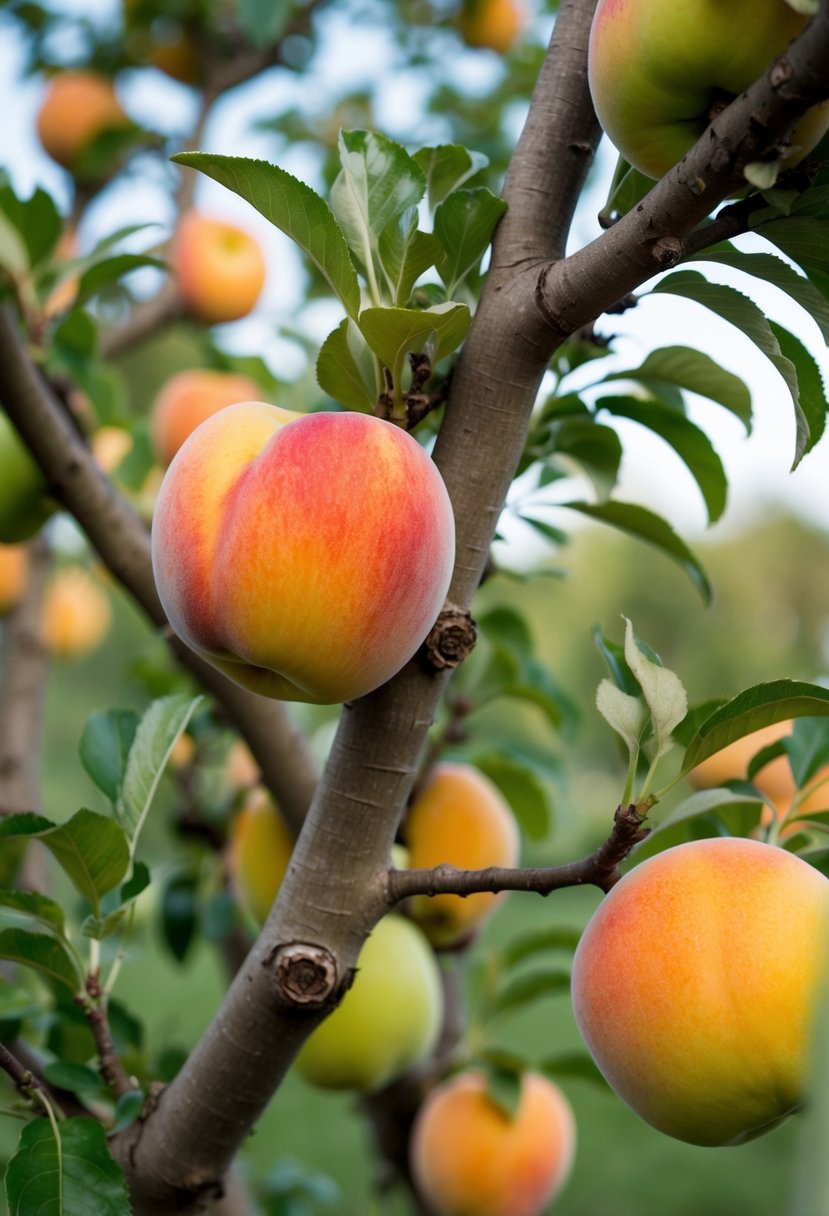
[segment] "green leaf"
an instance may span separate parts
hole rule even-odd
[[[71,1062],[55,1061],[46,1065],[44,1069],[44,1075],[49,1084],[74,1093],[95,1093],[106,1092],[106,1088],[100,1075],[92,1068],[87,1065]]]
[[[193,152],[177,154],[172,160],[199,170],[244,198],[271,222],[295,241],[317,267],[351,316],[356,316],[360,306],[360,287],[344,236],[328,204],[308,186],[280,168],[265,161]]]
[[[386,227],[380,235],[378,253],[389,288],[391,301],[398,306],[406,306],[409,302],[415,282],[426,270],[444,260],[445,254],[442,245],[434,235],[420,230],[413,226],[401,231],[392,223]]]
[[[138,713],[130,709],[115,710],[93,713],[85,723],[79,746],[80,757],[86,772],[113,804],[117,802],[126,769],[127,760],[140,719]]]
[[[564,927],[551,927],[529,930],[511,939],[503,953],[504,961],[507,966],[513,966],[538,953],[554,950],[574,951],[579,942],[581,934],[579,929]]]
[[[450,303],[422,310],[416,309],[371,307],[363,310],[358,321],[359,327],[369,346],[399,382],[394,370],[401,369],[409,352],[426,353],[434,364],[457,348],[465,337],[471,318],[469,308],[464,304]]]
[[[184,731],[193,713],[203,698],[179,694],[155,700],[142,717],[130,749],[125,772],[115,811],[117,818],[130,840],[132,853],[173,746]]]
[[[538,999],[569,991],[570,977],[566,971],[546,969],[521,974],[509,980],[497,994],[493,1003],[493,1011],[498,1013],[524,1007]]]
[[[146,1098],[142,1090],[131,1090],[119,1096],[115,1108],[115,1118],[109,1134],[114,1135],[132,1125],[141,1115]]]
[[[606,500],[616,484],[622,457],[622,443],[617,433],[612,428],[596,423],[592,417],[565,418],[555,424],[551,431],[552,450],[555,454],[569,457],[580,465],[591,479],[599,500]]]
[[[778,248],[812,277],[813,271],[821,276],[829,274],[829,222],[810,216],[801,215],[796,217],[781,219],[759,225],[755,231]]]
[[[650,712],[651,724],[656,743],[655,758],[661,757],[672,745],[672,731],[684,719],[688,707],[685,689],[677,674],[646,656],[634,633],[630,620],[625,620],[625,658],[629,668],[641,687],[643,696]]]
[[[78,292],[73,307],[80,307],[104,288],[114,283],[134,270],[151,266],[169,273],[169,267],[167,263],[157,258],[142,254],[123,253],[96,262],[82,274],[78,286]]]
[[[629,668],[624,657],[624,648],[612,639],[605,636],[597,625],[593,630],[593,639],[610,672],[612,680],[616,687],[631,696],[637,696],[640,690],[638,683]]]
[[[800,340],[781,326],[774,322],[770,322],[771,329],[778,341],[782,352],[794,365],[797,376],[800,406],[806,419],[809,435],[804,448],[804,455],[812,450],[825,431],[828,406],[824,383],[820,369],[814,358]]]
[[[749,298],[733,288],[706,280],[702,275],[692,271],[679,271],[668,275],[657,284],[652,292],[675,294],[703,305],[744,333],[770,361],[782,377],[791,395],[795,415],[796,435],[794,468],[807,448],[809,438],[808,424],[800,405],[797,377],[794,365],[783,354],[767,319],[758,307]]]
[[[654,837],[665,830],[705,815],[716,814],[733,829],[734,835],[746,835],[758,823],[765,803],[760,796],[731,791],[723,787],[698,791],[684,799],[653,827],[650,836]]]
[[[60,935],[64,935],[64,916],[62,907],[54,900],[38,893],[28,891],[8,890],[0,890],[0,908],[8,908],[22,913],[46,924]]]
[[[789,718],[829,716],[829,690],[817,685],[804,682],[784,679],[755,685],[743,691],[713,712],[700,726],[686,748],[681,770],[684,775],[703,760],[738,739],[760,728]]]
[[[785,750],[788,756],[797,790],[802,790],[808,781],[822,768],[829,763],[829,721],[821,718],[813,719],[803,717],[795,720],[791,734],[784,739]]]
[[[592,1059],[588,1054],[580,1052],[573,1052],[545,1059],[538,1065],[539,1071],[554,1079],[566,1078],[586,1080],[608,1091],[610,1087],[600,1071]]]
[[[84,936],[101,940],[113,934],[120,926],[134,900],[144,891],[151,881],[149,870],[143,862],[135,862],[132,877],[115,894],[115,908],[103,916],[87,916],[81,927],[81,931]]]
[[[399,247],[409,241],[416,218],[414,210],[425,193],[426,181],[422,170],[400,144],[376,133],[358,130],[340,132],[339,147],[342,168],[331,189],[331,206],[351,251],[368,276],[371,298],[376,303],[391,302],[395,296],[387,289],[394,280],[393,264],[399,264],[404,259]],[[380,239],[387,228],[383,255],[391,260],[388,277],[380,246]]]
[[[129,864],[129,848],[123,830],[112,819],[83,808],[62,825],[57,825],[42,817],[26,814],[9,816],[0,822],[0,838],[26,837],[39,839],[52,853],[79,892],[88,899],[97,915],[101,896],[116,886],[123,878]]]
[[[319,352],[316,365],[316,377],[320,388],[337,402],[348,409],[364,412],[373,412],[377,401],[376,367],[375,360],[356,324],[351,318],[347,317],[326,338]]]
[[[237,0],[236,13],[240,27],[246,38],[255,48],[266,48],[272,46],[282,34],[294,10],[294,0]]]
[[[693,392],[719,404],[737,416],[749,432],[751,423],[751,397],[749,389],[741,378],[723,368],[706,354],[693,348],[682,346],[670,346],[657,349],[649,353],[642,364],[637,368],[610,374],[605,377],[605,382],[616,380],[633,380],[646,386],[658,396],[663,385]]]
[[[631,751],[635,750],[640,744],[648,718],[647,711],[640,697],[626,693],[609,679],[603,679],[597,688],[596,703],[598,711],[615,732],[620,736]]]
[[[502,605],[489,610],[478,617],[477,622],[479,629],[494,641],[506,647],[523,662],[531,658],[534,651],[533,638],[524,616],[510,606]]]
[[[178,875],[169,882],[163,891],[161,911],[161,925],[165,942],[177,961],[183,961],[195,940],[198,927],[197,885],[192,877],[187,875]]]
[[[61,1121],[54,1131],[49,1119],[33,1120],[23,1128],[17,1150],[6,1170],[5,1186],[10,1216],[130,1216],[132,1207],[123,1171],[110,1155],[103,1126],[93,1118],[74,1118]]]
[[[705,502],[709,523],[713,523],[720,518],[725,507],[728,487],[727,477],[721,461],[706,433],[683,414],[668,408],[656,401],[633,396],[621,397],[600,397],[596,403],[597,409],[606,409],[615,416],[628,418],[651,430],[671,446],[684,463],[696,481]]]
[[[607,227],[634,207],[650,192],[654,185],[654,181],[633,168],[623,157],[619,156],[606,203],[599,213],[599,220],[603,227]]]
[[[7,184],[0,188],[0,211],[23,238],[28,251],[27,266],[36,267],[53,251],[61,232],[63,221],[51,196],[40,187],[26,200],[19,199]]]
[[[593,504],[585,502],[570,501],[561,505],[616,528],[655,546],[678,562],[694,584],[706,603],[710,602],[712,592],[709,581],[699,561],[663,518],[639,505],[611,500],[605,503]]]
[[[433,231],[446,253],[446,259],[438,264],[438,273],[447,288],[447,294],[452,297],[467,277],[477,269],[498,222],[506,211],[508,205],[485,187],[479,187],[472,190],[457,190],[436,208]]]
[[[759,252],[747,253],[725,243],[697,256],[695,260],[723,264],[742,271],[771,284],[784,292],[811,316],[818,326],[825,341],[829,344],[829,302],[809,279],[800,274],[788,263],[772,254]]]
[[[33,968],[50,979],[63,984],[74,994],[83,991],[83,978],[79,973],[66,945],[50,934],[32,932],[15,927],[0,931],[0,958]]]
[[[521,1072],[510,1068],[501,1067],[488,1060],[484,1060],[484,1066],[487,1094],[491,1102],[510,1120],[514,1119],[520,1105],[522,1086]]]
[[[475,754],[474,762],[498,787],[510,805],[523,831],[532,839],[541,840],[548,836],[551,814],[549,797],[546,787],[532,768],[498,752]]]
[[[414,154],[414,159],[425,173],[427,184],[427,198],[429,207],[432,212],[452,191],[456,190],[477,173],[488,165],[488,158],[480,152],[470,151],[460,145],[440,145],[422,148]]]

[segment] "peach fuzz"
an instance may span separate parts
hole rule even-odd
[[[248,315],[255,306],[265,281],[266,265],[260,246],[254,237],[237,226],[214,219],[191,210],[182,219],[175,234],[170,260],[177,277],[180,296],[185,307],[194,317],[209,325],[230,322]]]
[[[523,1075],[520,1103],[512,1118],[488,1096],[485,1079],[481,1073],[462,1073],[435,1087],[420,1108],[413,1129],[410,1151],[411,1167],[418,1190],[438,1216],[539,1216],[567,1182],[575,1152],[576,1128],[570,1105],[559,1089],[540,1074],[528,1072]]]
[[[408,812],[404,828],[409,868],[431,868],[444,863],[466,869],[517,865],[520,849],[520,836],[512,810],[497,787],[482,773],[470,765],[458,763],[443,763],[438,765]],[[448,946],[466,937],[506,898],[506,891],[498,894],[478,893],[464,898],[452,895],[418,896],[412,900],[411,913],[435,945]]]
[[[28,575],[28,556],[24,546],[17,544],[0,544],[0,616],[10,612],[21,600],[25,591]]]
[[[650,177],[660,178],[680,160],[709,125],[711,110],[744,92],[762,74],[805,26],[810,18],[785,0],[731,0],[725,5],[704,0],[632,0],[599,0],[591,29],[588,66],[590,88],[599,121],[621,154],[636,168]],[[829,124],[829,107],[825,103],[810,110],[796,126],[791,136],[791,153],[783,159],[783,165],[792,165],[817,143]]]
[[[286,872],[293,849],[293,841],[283,820],[267,791],[260,787],[248,792],[241,809],[234,819],[231,829],[228,856],[228,867],[234,892],[240,903],[258,925],[264,924]]]
[[[112,81],[95,73],[86,71],[72,72],[67,71],[59,74],[51,80],[37,118],[37,130],[42,146],[49,156],[65,168],[71,169],[78,158],[97,137],[106,131],[127,127],[129,121],[119,101]]]
[[[178,450],[196,427],[217,411],[229,405],[258,399],[261,390],[257,383],[248,377],[216,370],[190,369],[175,374],[164,384],[153,403],[151,429],[153,445],[158,460],[164,465],[169,465]]]
[[[773,1128],[803,1103],[813,1013],[822,975],[829,907],[829,881],[808,863],[778,847],[752,840],[730,837],[695,841],[666,850],[635,867],[605,897],[587,927],[574,957],[571,993],[576,1020],[595,1062],[618,1095],[642,1118],[666,1134],[697,1145],[739,1145]]]
[[[262,403],[244,403],[221,410],[194,431],[170,465],[160,491],[153,520],[152,547],[156,586],[171,625],[185,642],[237,682],[266,696],[330,704],[362,696],[388,680],[409,660],[428,634],[443,605],[454,561],[454,522],[448,495],[436,467],[416,441],[397,427],[371,416],[331,412],[301,415]]]

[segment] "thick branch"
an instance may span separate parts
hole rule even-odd
[[[140,518],[99,469],[89,451],[25,353],[13,316],[7,308],[0,310],[0,401],[45,473],[52,495],[76,517],[109,570],[120,580],[155,625],[164,629],[166,620],[156,591],[151,566],[149,533]],[[298,830],[316,782],[316,771],[303,738],[280,703],[260,698],[231,682],[170,634],[170,644],[180,662],[214,695],[245,738],[286,819]]]
[[[682,161],[653,188],[643,201],[594,242],[562,262],[550,262],[538,280],[538,301],[556,344],[660,271],[673,266],[686,255],[686,241],[699,250],[693,232],[722,200],[745,186],[744,165],[774,157],[795,123],[808,109],[829,97],[829,3],[825,0],[812,22],[754,85],[725,109],[715,120]]]
[[[306,818],[278,901],[210,1027],[141,1130],[118,1139],[116,1151],[131,1173],[136,1214],[184,1212],[198,1203],[201,1186],[222,1172],[278,1085],[295,1054],[324,1011],[292,1009],[274,1001],[272,959],[280,943],[323,943],[336,964],[339,984],[346,982],[367,932],[387,909],[384,878],[395,833],[426,736],[451,669],[436,673],[417,656],[390,684],[345,707],[326,770]],[[458,562],[450,601],[465,608],[479,582],[506,492],[522,449],[527,423],[548,358],[549,332],[534,306],[534,275],[523,276],[516,287],[514,266],[529,257],[523,234],[525,222],[532,231],[551,231],[531,256],[552,257],[563,247],[567,224],[582,186],[598,131],[586,87],[584,63],[592,6],[591,0],[565,0],[560,9],[552,50],[532,104],[543,112],[528,122],[505,193],[523,219],[500,235],[482,303],[460,360],[436,454],[455,508]]]

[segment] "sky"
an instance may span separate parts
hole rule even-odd
[[[730,480],[729,503],[721,523],[708,530],[700,494],[680,459],[660,440],[633,422],[615,421],[625,447],[621,481],[613,496],[644,504],[664,515],[687,540],[735,533],[766,512],[790,508],[812,522],[829,529],[829,435],[790,473],[794,449],[794,411],[782,380],[746,337],[697,305],[662,295],[645,299],[625,316],[601,319],[598,330],[617,334],[615,366],[636,366],[651,348],[677,344],[695,345],[743,378],[753,393],[755,417],[753,432],[747,439],[738,420],[711,402],[690,399],[689,415],[705,429],[723,459]],[[271,136],[251,130],[251,120],[311,97],[318,108],[349,84],[358,87],[375,78],[387,49],[382,31],[355,30],[344,18],[332,23],[320,54],[313,90],[300,77],[274,68],[222,100],[213,113],[202,144],[206,149],[273,159],[275,145]],[[222,342],[233,351],[264,354],[276,373],[288,378],[300,372],[297,347],[273,334],[276,326],[292,319],[302,301],[302,265],[292,244],[238,197],[204,178],[198,185],[197,204],[251,230],[263,244],[270,268],[265,293],[253,318],[223,331]],[[35,132],[35,118],[44,87],[40,80],[21,80],[22,47],[10,22],[0,19],[0,108],[9,137],[0,148],[0,165],[10,171],[16,188],[25,195],[38,183],[51,190],[64,210],[70,201],[67,175],[40,151]],[[81,240],[89,243],[113,228],[152,217],[168,227],[172,219],[166,175],[145,158],[118,188],[108,190],[82,229]],[[124,73],[118,87],[131,116],[170,132],[186,132],[193,124],[196,104],[193,92],[151,69]],[[706,273],[747,293],[770,316],[799,336],[818,359],[825,377],[829,362],[816,324],[779,292],[719,268],[707,267]],[[419,106],[423,87],[415,74],[398,74],[380,89],[377,126],[395,136]],[[573,233],[579,244],[599,234],[593,217],[602,205],[615,160],[615,153],[604,140],[594,185]],[[485,93],[500,69],[496,55],[472,52],[459,54],[455,71],[473,88]],[[287,149],[280,156],[280,165],[313,184],[316,165],[302,149]],[[337,305],[320,302],[306,314],[322,339],[341,317]],[[60,0],[63,11],[114,13],[114,0]],[[441,130],[424,119],[419,131],[422,143],[441,140]],[[555,493],[565,498],[583,494],[584,485],[556,485]],[[138,246],[164,238],[167,227],[152,235],[133,238]],[[538,29],[545,34],[549,19],[537,14]]]

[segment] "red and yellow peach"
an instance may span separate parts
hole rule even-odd
[[[152,539],[153,565],[160,599],[172,625],[185,642],[237,682],[266,696],[329,704],[362,696],[388,680],[411,658],[438,617],[448,586],[454,558],[454,522],[448,495],[436,467],[415,440],[396,427],[374,417],[345,413],[296,414],[261,402],[229,406],[200,425],[181,448],[167,472],[154,512]]]
[[[177,276],[179,292],[184,306],[191,315],[208,325],[230,322],[248,315],[255,306],[265,282],[266,266],[260,246],[254,237],[237,226],[214,219],[195,211],[190,211],[181,220],[174,238],[171,256],[171,264]]]

